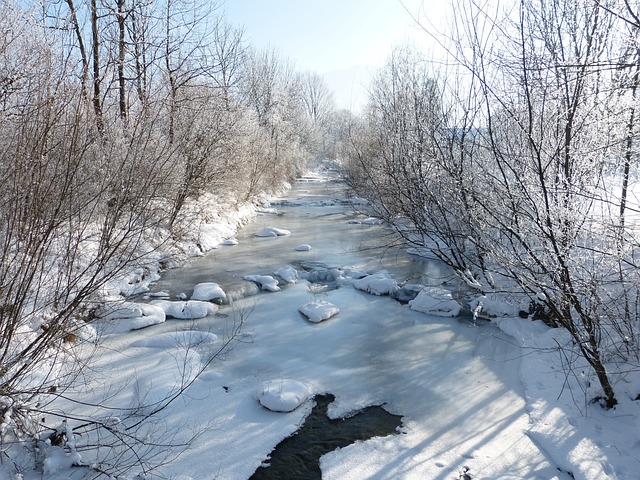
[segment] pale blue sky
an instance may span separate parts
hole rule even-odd
[[[254,46],[261,47],[269,45],[276,48],[293,61],[300,71],[309,70],[325,75],[327,82],[336,92],[336,99],[340,107],[358,109],[362,104],[366,95],[364,88],[370,74],[386,60],[393,46],[408,42],[424,45],[425,50],[429,48],[430,39],[426,33],[418,28],[405,8],[423,20],[429,20],[437,25],[447,0],[226,0],[224,7],[227,18],[232,24],[245,27],[246,39]]]

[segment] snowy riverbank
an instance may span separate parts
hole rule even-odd
[[[149,423],[149,444],[141,451],[151,456],[158,452],[157,437],[181,455],[157,469],[158,478],[201,479],[246,479],[264,462],[277,443],[297,429],[313,405],[300,396],[301,406],[288,413],[267,411],[255,398],[268,382],[302,386],[308,395],[330,393],[336,396],[328,414],[337,418],[372,404],[384,405],[389,412],[403,416],[402,434],[363,441],[325,455],[320,462],[324,479],[453,479],[467,471],[471,478],[498,479],[637,479],[640,406],[633,396],[640,392],[637,374],[618,379],[620,405],[607,411],[588,401],[598,395],[588,369],[578,363],[561,331],[550,329],[540,322],[506,317],[493,320],[509,337],[488,323],[477,327],[473,321],[425,314],[388,297],[353,288],[365,271],[373,274],[375,262],[350,244],[383,228],[365,223],[350,223],[341,203],[308,198],[299,184],[290,194],[305,197],[289,203],[285,215],[264,214],[247,227],[254,233],[267,226],[290,231],[290,235],[254,239],[259,258],[242,260],[255,269],[242,272],[247,276],[272,276],[276,268],[264,271],[265,252],[272,252],[272,259],[290,258],[279,267],[299,267],[280,290],[237,299],[232,305],[221,305],[214,314],[201,319],[169,320],[145,329],[108,335],[85,383],[68,395],[84,402],[73,406],[73,415],[116,418],[113,408],[127,409],[160,402],[179,387],[194,380],[179,400],[169,404]],[[79,454],[83,462],[92,462],[91,452],[80,447],[90,439],[77,435],[72,453],[62,447],[48,447],[45,457],[50,459],[47,478],[83,478],[90,469],[62,468]],[[332,316],[317,323],[308,321],[318,310],[302,315],[299,310],[312,303],[326,307],[330,303]],[[229,238],[240,221],[212,225],[208,240]],[[302,217],[313,217],[317,230],[304,231],[291,228],[291,219],[300,209]],[[220,245],[231,263],[242,250]],[[332,286],[324,289],[319,272],[323,267]],[[299,266],[317,264],[322,259],[326,260],[313,274]],[[231,339],[230,347],[218,354],[221,344]],[[120,478],[136,478],[132,469]],[[311,250],[295,250],[298,245],[310,245]],[[55,424],[55,417],[47,417],[47,424]],[[219,281],[212,271],[209,282]],[[112,408],[103,409],[107,398]],[[193,376],[204,366],[201,376]]]

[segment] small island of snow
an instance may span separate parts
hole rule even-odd
[[[275,412],[290,412],[294,410],[308,399],[310,395],[308,387],[304,384],[298,381],[289,379],[278,379],[263,382],[256,390],[254,394],[255,397],[263,407]]]

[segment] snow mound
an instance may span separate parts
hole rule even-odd
[[[279,291],[278,280],[271,276],[267,275],[248,275],[243,277],[245,280],[253,282],[258,285],[261,290],[272,291],[272,292]]]
[[[440,287],[425,287],[420,292],[415,299],[410,301],[409,304],[411,309],[417,311],[434,315],[455,317],[460,313],[462,306],[452,298],[451,292]]]
[[[46,457],[43,462],[42,466],[44,475],[47,476],[52,475],[61,470],[68,469],[73,466],[82,465],[82,459],[79,453],[73,448],[71,452],[67,452],[64,447],[48,447],[46,453]]]
[[[287,230],[274,227],[266,227],[256,232],[255,236],[262,237],[270,237],[285,236],[290,235],[291,232]]]
[[[381,271],[354,281],[353,284],[355,288],[375,295],[389,295],[395,293],[399,288],[397,282],[392,278],[388,272],[384,271]]]
[[[221,241],[221,245],[230,246],[234,246],[239,244],[239,241],[235,238],[231,238],[227,239],[222,242]]]
[[[132,347],[139,347],[163,349],[176,348],[176,347],[189,348],[207,343],[212,343],[218,340],[218,336],[212,333],[195,330],[187,330],[183,331],[167,332],[149,336],[138,340],[131,344]]]
[[[289,379],[278,379],[263,382],[254,392],[254,396],[262,406],[272,411],[279,412],[291,412],[303,403],[309,398],[310,394],[308,387],[304,384],[298,381]]]
[[[378,218],[373,217],[369,217],[361,222],[362,224],[367,225],[378,225],[382,223],[382,220]]]
[[[217,300],[224,302],[226,301],[226,295],[222,288],[217,283],[211,282],[206,282],[198,284],[194,287],[194,291],[191,297],[192,300],[208,301]]]
[[[298,279],[298,273],[296,269],[290,266],[283,266],[275,271],[273,274],[280,278],[287,283],[295,283]]]
[[[295,248],[295,252],[296,251],[304,252],[309,251],[312,249],[311,245],[307,244],[301,244]]]
[[[340,311],[338,307],[325,300],[315,300],[304,305],[298,309],[301,313],[307,317],[310,322],[317,323],[326,320],[338,314]]]
[[[165,312],[162,308],[149,304],[138,304],[131,302],[125,302],[111,308],[101,317],[106,321],[115,323],[115,328],[114,332],[123,332],[140,329],[165,322],[166,318]]]
[[[209,315],[213,315],[217,310],[217,306],[209,302],[190,300],[185,302],[181,301],[155,300],[149,303],[163,309],[167,317],[171,317],[179,319],[196,319],[205,317]]]

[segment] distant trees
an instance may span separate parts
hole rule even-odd
[[[600,382],[604,406],[613,407],[617,401],[608,366],[614,357],[634,363],[640,354],[637,324],[638,319],[637,208],[629,203],[629,179],[636,174],[637,45],[633,23],[621,21],[625,9],[613,11],[615,3],[547,0],[540,2],[523,1],[510,11],[486,11],[474,1],[460,2],[451,56],[459,68],[438,75],[424,60],[405,50],[396,51],[373,83],[365,131],[354,138],[349,170],[354,188],[371,199],[375,208],[412,244],[427,247],[458,272],[468,285],[484,293],[507,288],[543,303],[547,323],[565,328]]]

